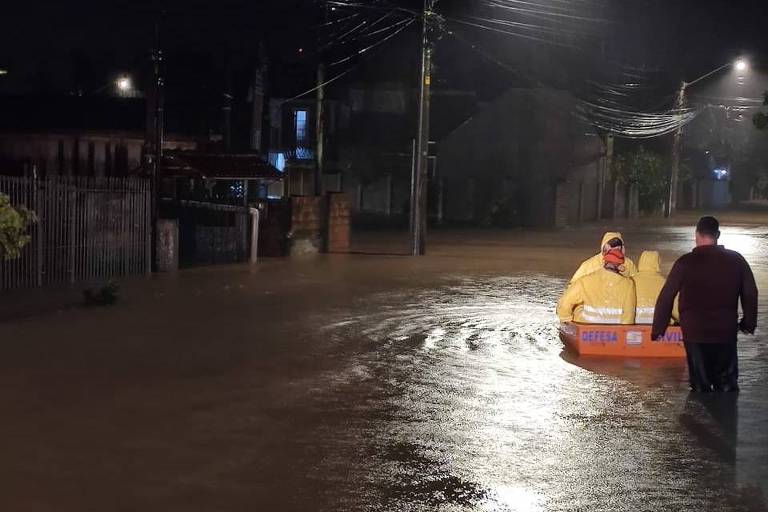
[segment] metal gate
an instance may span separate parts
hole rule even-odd
[[[177,219],[179,228],[179,263],[181,267],[242,262],[248,260],[251,246],[252,221],[250,208],[185,200],[166,200],[161,203],[160,213],[163,218]]]
[[[0,192],[10,196],[12,205],[26,207],[35,211],[39,220],[30,230],[32,241],[23,249],[20,259],[0,261],[0,289],[29,288],[109,279],[114,277],[149,273],[151,260],[150,197],[148,180],[133,178],[52,177],[39,179],[0,176]]]

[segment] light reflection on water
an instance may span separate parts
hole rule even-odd
[[[556,333],[555,302],[564,285],[564,280],[543,275],[504,277],[483,276],[446,278],[442,285],[426,291],[389,293],[361,300],[358,315],[339,317],[326,324],[326,334],[342,338],[363,337],[376,348],[354,356],[349,373],[329,376],[329,386],[337,385],[367,394],[367,408],[388,412],[366,426],[367,442],[382,465],[366,467],[367,478],[386,490],[377,498],[391,510],[431,510],[438,506],[459,510],[659,510],[692,509],[715,504],[722,510],[739,510],[732,504],[740,499],[733,465],[724,467],[722,457],[690,438],[689,424],[678,419],[685,412],[687,391],[683,361],[650,362],[575,358],[564,353]],[[762,244],[741,233],[728,233],[723,240],[751,256],[763,250]],[[666,234],[667,244],[681,252],[683,232]],[[382,455],[394,446],[407,446],[392,459]]]

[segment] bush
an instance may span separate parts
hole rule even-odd
[[[18,208],[13,207],[10,202],[10,198],[4,194],[0,194],[0,259],[11,259],[18,258],[22,249],[30,242],[31,238],[27,233],[29,226],[38,220],[33,212],[22,207]]]
[[[623,183],[637,186],[640,210],[646,212],[652,212],[658,209],[659,205],[664,203],[669,188],[668,161],[660,155],[641,146],[637,150],[621,155],[616,159],[614,171],[618,180]]]

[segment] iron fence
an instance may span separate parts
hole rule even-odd
[[[37,213],[38,221],[30,230],[32,240],[22,251],[21,258],[0,262],[0,289],[30,288],[102,280],[122,276],[142,274],[150,271],[151,251],[150,193],[148,180],[132,178],[51,177],[40,179],[0,176],[0,192],[10,196],[12,204],[29,208]]]

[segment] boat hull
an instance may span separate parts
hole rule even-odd
[[[569,323],[562,323],[559,330],[560,338],[564,344],[580,355],[592,355],[626,357],[684,358],[686,354],[683,342],[682,332],[679,326],[670,326],[662,340],[651,340],[651,325],[610,325]]]

